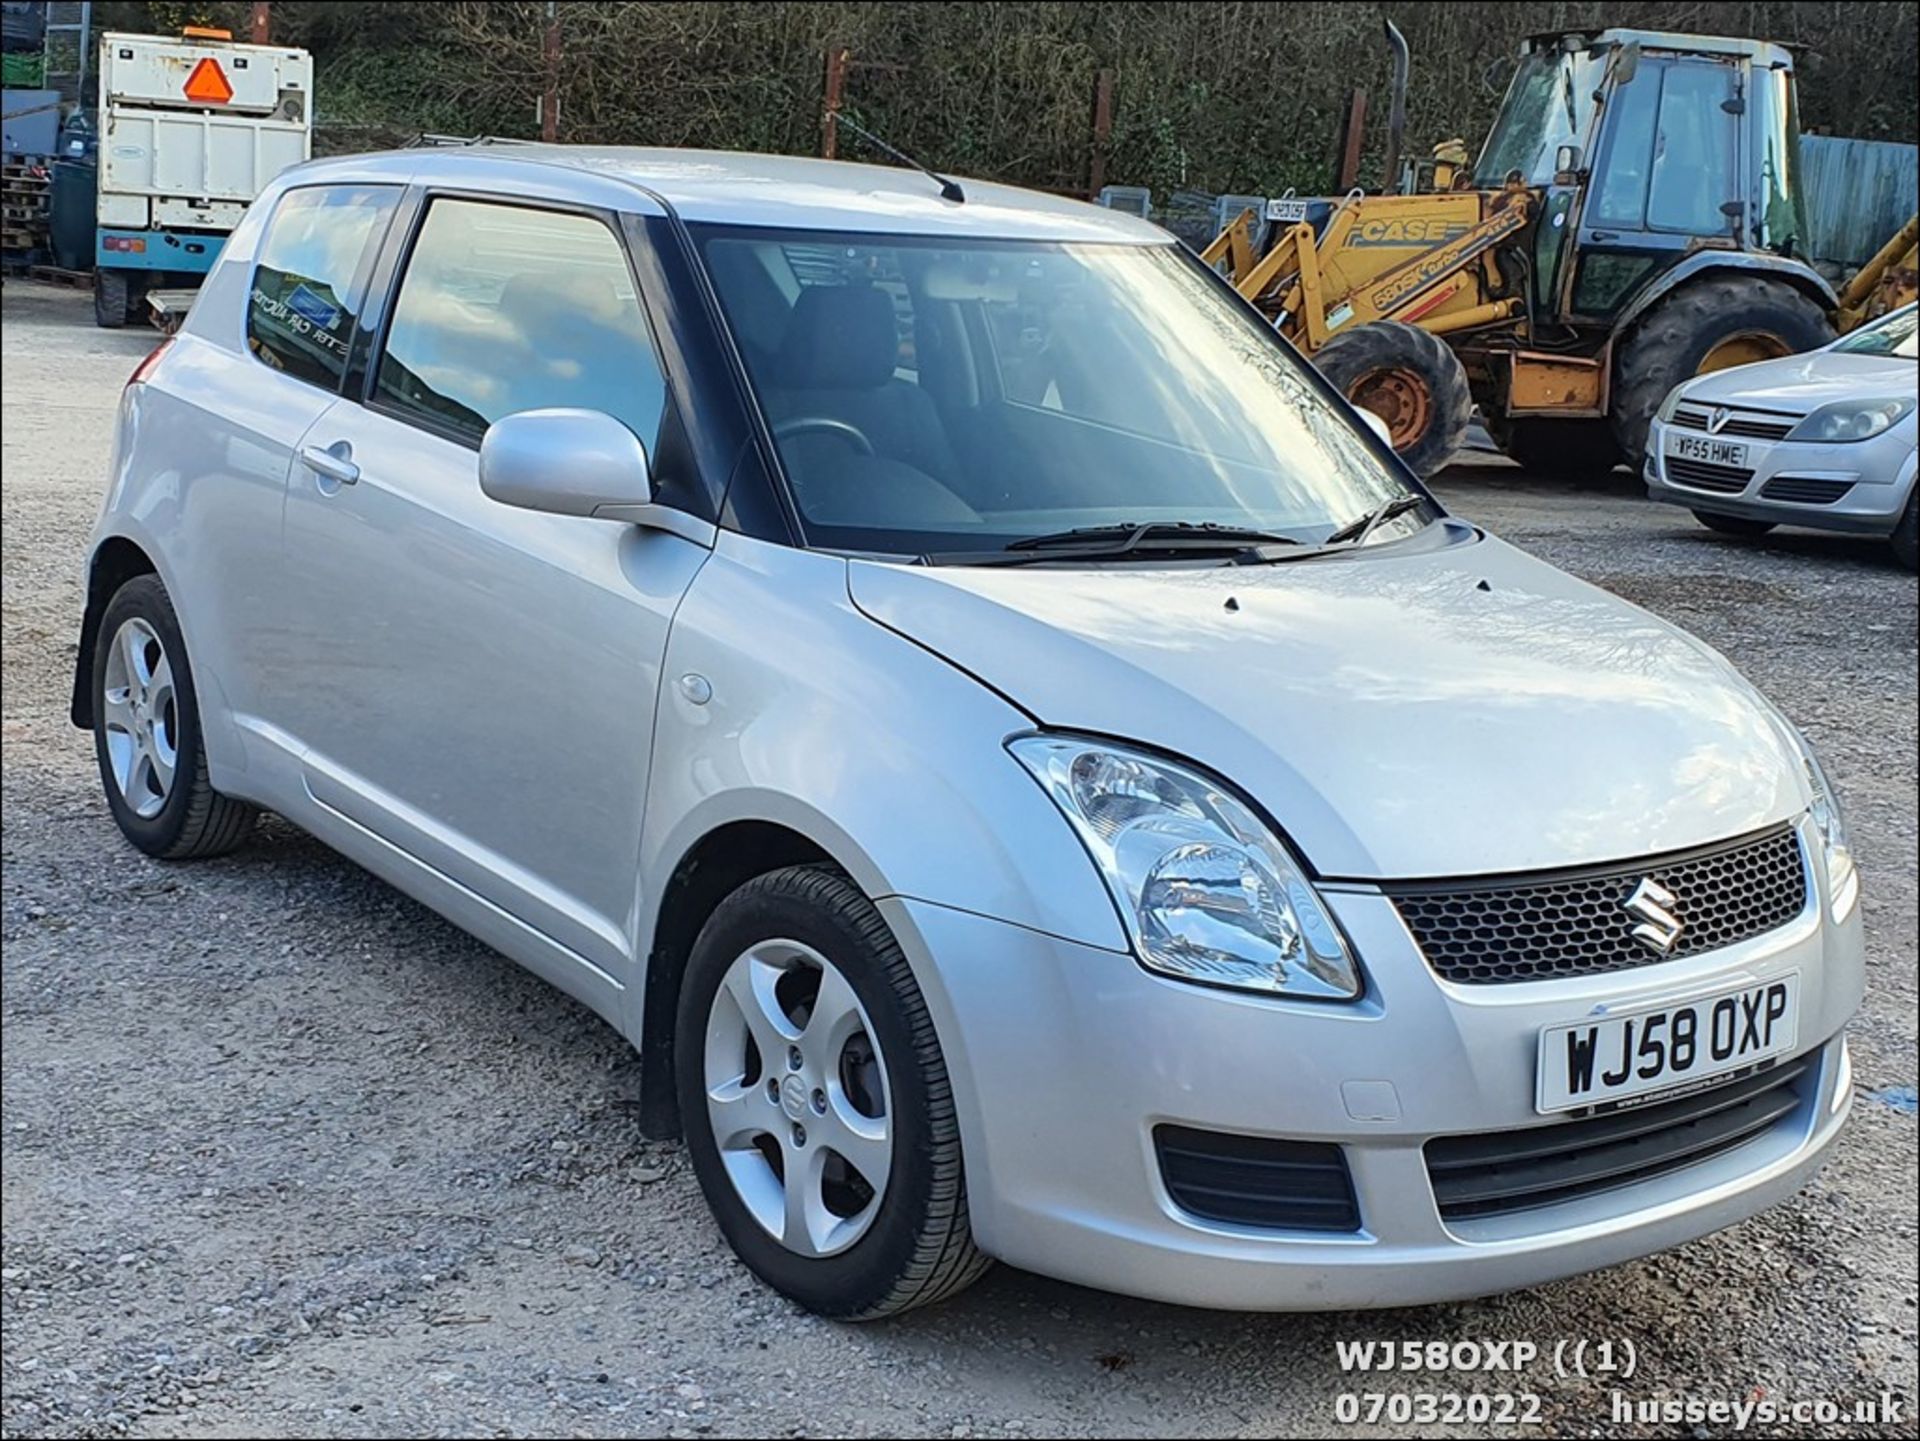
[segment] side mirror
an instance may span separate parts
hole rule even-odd
[[[1628,41],[1621,47],[1614,66],[1614,78],[1616,85],[1624,85],[1630,83],[1636,75],[1641,53],[1640,43],[1636,41]]]
[[[1555,156],[1555,182],[1559,184],[1569,184],[1574,183],[1583,161],[1583,152],[1578,144],[1563,144],[1557,148]]]
[[[1378,414],[1364,407],[1355,407],[1362,419],[1383,443],[1392,448],[1391,431],[1386,421]]]
[[[602,411],[556,407],[525,411],[502,417],[486,430],[479,452],[479,479],[482,492],[500,503],[547,513],[639,523],[653,501],[649,463],[644,446],[624,424]]]

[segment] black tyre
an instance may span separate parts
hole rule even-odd
[[[190,665],[175,613],[164,586],[155,575],[143,575],[129,581],[113,596],[103,615],[92,661],[92,704],[96,755],[111,811],[123,834],[140,850],[162,859],[192,859],[224,854],[243,843],[258,816],[253,806],[219,794],[210,785]]]
[[[849,1320],[873,1319],[943,1299],[974,1281],[991,1263],[973,1244],[968,1218],[960,1140],[949,1081],[927,1008],[898,945],[874,905],[840,871],[803,865],[760,876],[726,897],[706,923],[690,956],[676,1016],[676,1084],[690,1157],[708,1201],[735,1254],[761,1279],[817,1314]]]
[[[1899,523],[1891,539],[1892,549],[1898,561],[1910,570],[1920,569],[1920,508],[1920,490],[1910,497]]]
[[[1312,358],[1322,374],[1356,406],[1375,412],[1386,424],[1395,450],[1423,479],[1440,471],[1461,446],[1473,410],[1467,377],[1459,360],[1440,338],[1402,321],[1376,321],[1333,336]]]
[[[1770,532],[1776,528],[1776,523],[1710,512],[1695,510],[1693,514],[1702,525],[1719,533],[1746,538],[1756,538]]]
[[[1589,418],[1552,419],[1537,417],[1488,418],[1487,429],[1504,454],[1532,473],[1577,482],[1593,482],[1607,477],[1623,459],[1607,421]]]
[[[1658,304],[1628,332],[1616,349],[1610,419],[1621,452],[1636,463],[1644,455],[1651,419],[1670,390],[1685,379],[1717,369],[1814,349],[1829,342],[1835,334],[1820,305],[1785,281],[1753,275],[1720,275],[1686,283]]]
[[[103,328],[121,328],[126,324],[130,309],[130,293],[128,280],[125,273],[108,269],[96,269],[94,276],[93,297],[96,326]]]

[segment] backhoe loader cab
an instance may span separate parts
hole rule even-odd
[[[1542,194],[1532,299],[1537,313],[1568,316],[1574,323],[1604,324],[1649,295],[1681,263],[1707,249],[1791,259],[1805,231],[1796,185],[1798,140],[1791,56],[1770,42],[1608,29],[1597,34],[1538,37],[1528,43],[1473,172],[1475,185],[1492,190],[1517,177]],[[1809,268],[1794,265],[1779,272],[1820,302],[1832,297]]]
[[[1424,474],[1438,469],[1458,445],[1476,401],[1497,441],[1521,462],[1570,473],[1606,471],[1623,458],[1637,464],[1652,415],[1673,385],[1699,372],[1814,348],[1832,337],[1833,290],[1797,253],[1802,243],[1792,58],[1782,47],[1763,41],[1613,29],[1536,37],[1525,44],[1496,121],[1471,167],[1456,140],[1408,170],[1421,184],[1391,193],[1269,205],[1273,242],[1256,254],[1250,214],[1228,229],[1204,253],[1358,404],[1383,416],[1403,457]]]

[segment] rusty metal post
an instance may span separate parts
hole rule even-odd
[[[1367,92],[1356,87],[1351,94],[1347,111],[1340,131],[1336,161],[1335,194],[1344,195],[1358,185],[1364,140],[1367,109]]]
[[[560,34],[556,0],[547,0],[547,21],[543,38],[544,84],[541,108],[541,138],[546,144],[556,143],[559,100]]]
[[[251,4],[249,35],[251,43],[263,45],[269,43],[270,31],[270,5],[267,0],[256,0]]]
[[[829,46],[826,57],[824,93],[825,97],[822,138],[822,156],[828,159],[837,159],[838,135],[838,116],[843,104],[845,81],[850,59],[850,51],[843,45],[836,43]]]
[[[1097,199],[1106,182],[1106,166],[1112,131],[1112,96],[1114,73],[1111,68],[1101,68],[1096,75],[1092,138],[1088,186],[1090,199]]]
[[[1106,164],[1112,130],[1112,93],[1114,74],[1112,68],[1101,68],[1096,75],[1094,105],[1092,125],[1092,143],[1089,163],[1088,198],[1096,201],[1106,182]]]

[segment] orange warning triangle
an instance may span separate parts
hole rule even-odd
[[[212,57],[204,57],[196,65],[185,82],[184,93],[189,100],[205,104],[226,104],[232,100],[234,91],[218,62]]]

